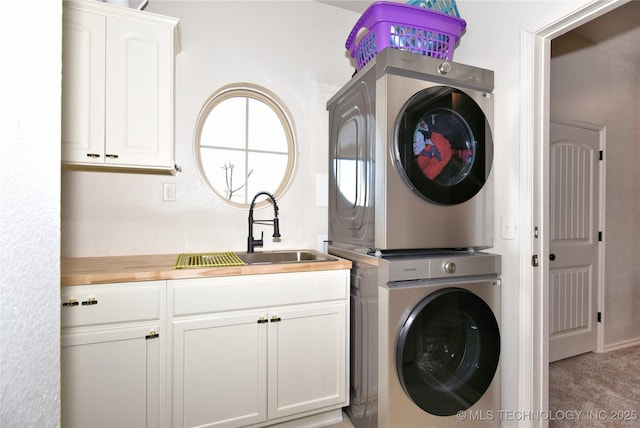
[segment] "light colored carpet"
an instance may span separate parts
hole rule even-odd
[[[552,363],[549,369],[549,427],[554,428],[583,427],[625,428],[640,427],[640,345],[606,353],[588,353]]]

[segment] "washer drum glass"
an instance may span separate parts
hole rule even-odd
[[[451,205],[465,202],[477,194],[485,184],[491,168],[492,160],[492,139],[490,129],[482,110],[474,100],[462,91],[450,87],[436,86],[417,93],[406,103],[402,110],[401,119],[397,124],[393,156],[395,165],[404,181],[413,191],[426,200],[444,205]]]
[[[451,416],[462,410],[467,410],[477,402],[489,388],[497,369],[500,351],[500,337],[498,324],[489,306],[475,294],[467,290],[456,288],[447,288],[432,294],[425,298],[410,312],[400,331],[396,350],[396,366],[401,385],[408,396],[421,408],[431,414],[442,416]]]

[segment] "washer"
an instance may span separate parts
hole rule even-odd
[[[493,159],[493,145],[491,131],[493,120],[493,71],[486,70],[388,48],[383,50],[348,82],[328,103],[330,125],[329,152],[329,240],[366,248],[394,249],[455,248],[485,249],[493,245],[493,186],[490,172]]]
[[[499,255],[476,252],[426,252],[422,251],[365,253],[331,246],[330,253],[352,260],[352,279],[351,398],[347,413],[357,428],[395,427],[500,427],[500,281],[501,259]]]

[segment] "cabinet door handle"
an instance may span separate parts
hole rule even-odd
[[[257,321],[258,325],[259,324],[267,323],[269,321],[263,316],[261,316]]]
[[[67,302],[63,302],[62,305],[62,306],[69,307],[78,306],[79,304],[79,303],[76,298],[71,297]]]
[[[145,336],[145,339],[148,340],[158,338],[159,336],[158,332],[154,330],[151,330],[148,335]]]
[[[87,157],[95,159],[100,158],[100,154],[92,153],[87,153]]]
[[[114,154],[106,154],[105,157],[111,159],[117,159],[118,157],[118,155]]]
[[[272,316],[270,321],[273,322],[280,322],[281,320],[282,319],[278,316],[274,315]]]
[[[97,299],[93,297],[89,297],[87,301],[83,301],[82,304],[83,306],[92,305],[96,305],[98,304],[98,300]]]

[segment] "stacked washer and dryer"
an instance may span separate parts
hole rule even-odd
[[[493,194],[492,173],[493,75],[491,71],[388,48],[381,51],[328,102],[330,123],[329,188],[329,252],[351,260],[351,337],[350,358],[351,398],[347,413],[357,428],[464,427],[499,426],[500,390],[500,256],[482,251],[493,246]]]

